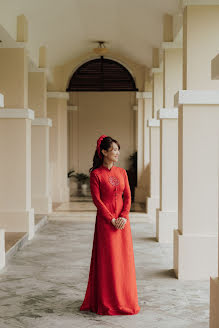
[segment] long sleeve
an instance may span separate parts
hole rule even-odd
[[[124,218],[128,219],[128,215],[130,211],[131,205],[131,192],[130,187],[126,170],[124,168],[124,172],[125,186],[123,194],[124,192],[123,208],[119,216]]]
[[[92,171],[90,174],[90,188],[93,201],[99,212],[110,224],[111,222],[111,221],[114,217],[105,205],[101,199],[100,196],[99,180],[95,173]]]

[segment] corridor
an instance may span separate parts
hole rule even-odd
[[[207,328],[209,320],[209,281],[182,281],[175,279],[172,267],[172,247],[157,243],[154,237],[154,228],[151,222],[131,222],[135,260],[139,303],[141,310],[138,315],[126,316],[103,316],[88,312],[80,312],[79,308],[83,300],[87,283],[95,222],[90,219],[86,223],[84,218],[82,222],[66,221],[64,217],[49,217],[49,222],[13,257],[0,275],[1,285],[0,328],[44,328],[101,327],[174,328]]]

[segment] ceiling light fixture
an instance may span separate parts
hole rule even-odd
[[[104,55],[109,51],[108,48],[105,47],[105,41],[96,41],[99,45],[98,47],[93,49],[94,52],[98,55],[102,56]]]

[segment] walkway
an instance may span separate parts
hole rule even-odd
[[[182,282],[175,279],[172,270],[172,248],[157,243],[153,236],[152,223],[133,222],[131,225],[134,247],[139,303],[141,310],[138,315],[128,316],[102,316],[88,312],[80,312],[79,308],[83,300],[87,283],[94,230],[94,222],[66,222],[53,217],[54,221],[51,221],[36,234],[33,240],[28,242],[10,261],[6,269],[0,275],[0,328],[48,328],[99,327],[120,328],[127,327],[136,328],[207,328],[209,311],[209,281],[201,282]]]

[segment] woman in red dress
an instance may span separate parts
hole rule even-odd
[[[138,303],[135,266],[131,230],[129,218],[129,213],[131,205],[131,193],[127,174],[124,168],[114,166],[113,164],[118,161],[120,145],[116,140],[103,134],[97,141],[97,146],[93,161],[93,166],[90,170],[90,186],[92,198],[97,210],[94,234],[93,245],[88,282],[84,300],[80,308],[81,311],[91,311],[101,315],[130,315],[137,314],[140,310]]]

